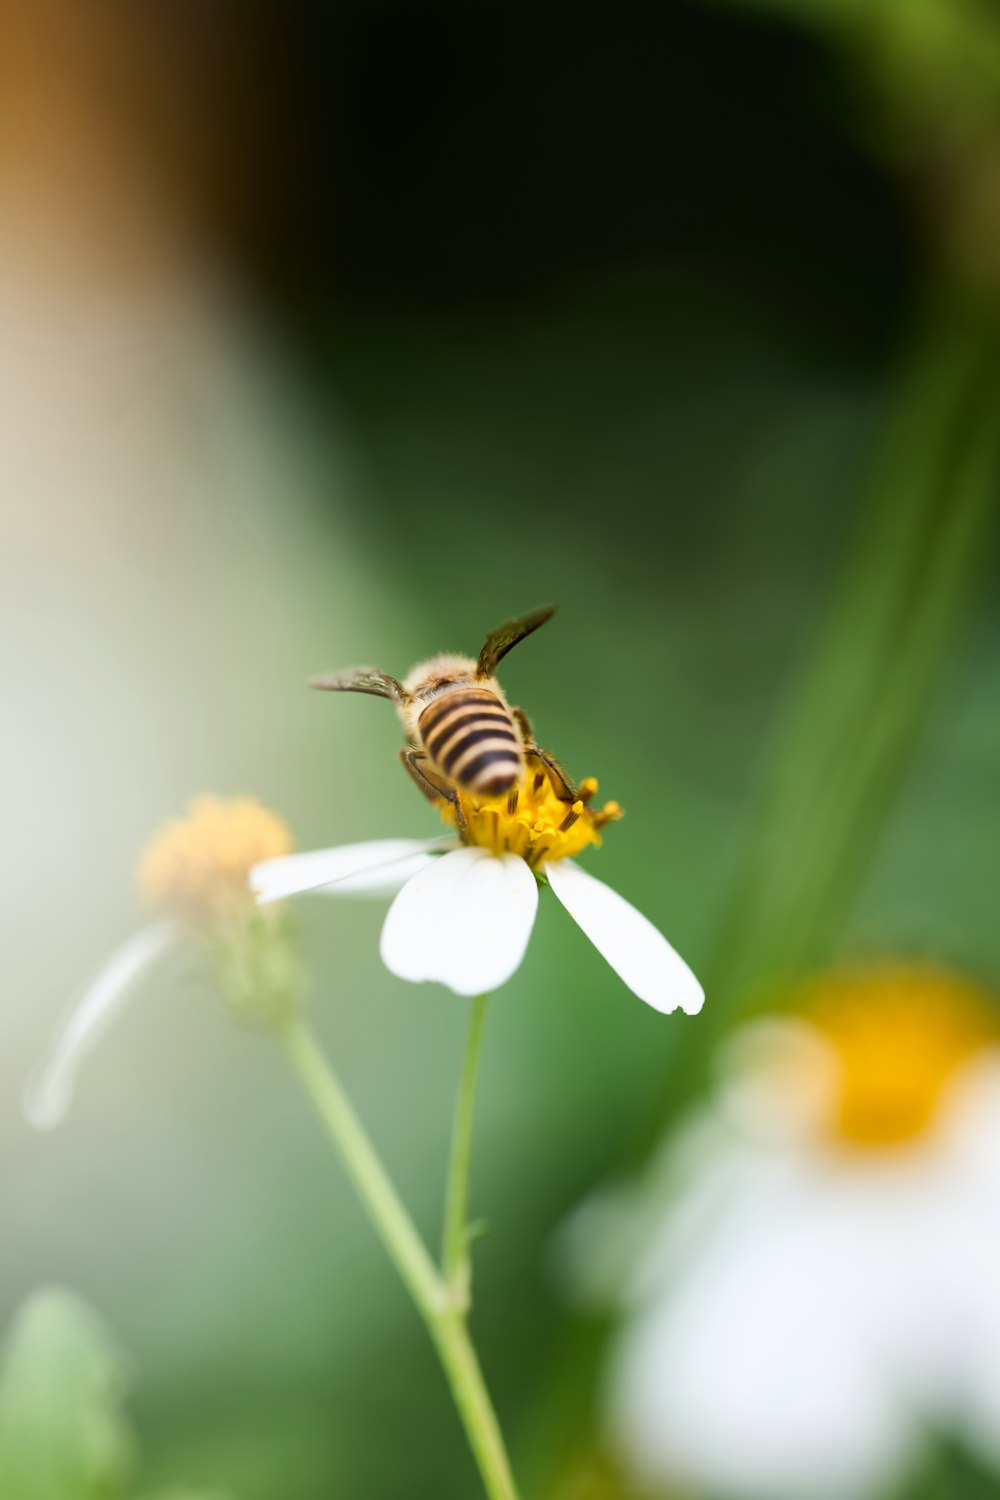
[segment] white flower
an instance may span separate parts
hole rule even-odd
[[[665,1150],[643,1185],[585,1205],[569,1228],[567,1241],[588,1288],[626,1299],[607,1373],[607,1422],[622,1468],[651,1492],[692,1489],[758,1500],[864,1500],[903,1485],[926,1458],[929,1433],[951,1432],[1000,1471],[1000,1060],[994,1020],[971,985],[931,970],[896,970],[829,981],[807,1020],[769,1021],[745,1033],[723,1089]]]
[[[170,915],[137,932],[118,947],[72,1002],[45,1057],[29,1077],[23,1095],[24,1116],[39,1129],[60,1124],[69,1109],[79,1068],[138,988],[139,982],[172,946],[193,934],[211,940],[216,969],[232,1000],[248,1010],[254,997],[245,992],[236,997],[233,973],[224,967],[227,955],[241,948],[251,925],[260,924],[245,885],[249,868],[264,855],[279,855],[292,847],[288,828],[279,817],[250,798],[224,799],[208,796],[195,799],[186,817],[171,820],[150,842],[140,864],[139,881],[147,901]],[[267,977],[273,987],[277,977],[286,982],[287,973],[276,974],[275,955],[284,958],[281,942],[261,942],[258,934],[254,957],[260,963],[271,962]]]
[[[566,856],[599,841],[598,828],[621,813],[615,804],[593,813],[587,805],[597,783],[587,781],[571,811],[556,798],[548,781],[539,777],[537,786],[528,781],[517,799],[465,805],[467,843],[451,839],[426,841],[386,840],[288,856],[263,862],[251,871],[251,886],[264,903],[312,890],[334,895],[395,895],[382,931],[381,956],[395,975],[411,981],[437,981],[464,997],[492,992],[512,976],[524,957],[538,907],[539,881],[548,888],[635,995],[665,1014],[679,1007],[689,1014],[698,1013],[705,997],[696,977],[655,926],[616,893]]]

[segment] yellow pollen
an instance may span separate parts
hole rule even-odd
[[[438,805],[444,821],[457,828],[467,844],[485,847],[497,854],[509,852],[522,856],[534,870],[546,863],[577,854],[589,845],[601,845],[600,829],[608,822],[623,816],[622,809],[614,801],[597,810],[587,806],[597,789],[597,780],[589,777],[580,785],[578,799],[571,803],[558,798],[548,773],[531,767],[519,787],[499,797],[476,798],[466,793],[458,793],[462,817],[458,816],[452,804],[442,799]]]
[[[203,796],[194,800],[186,816],[170,820],[153,838],[140,859],[138,880],[146,900],[187,921],[203,925],[237,909],[255,906],[246,881],[252,864],[291,852],[291,835],[283,820],[253,799]]]
[[[997,1013],[984,991],[967,978],[929,967],[890,965],[868,970],[829,975],[812,984],[803,995],[802,1012],[815,1025],[833,1050],[838,1076],[833,1125],[838,1140],[853,1147],[874,1148],[892,1146],[917,1136],[932,1123],[943,1092],[957,1070],[977,1052],[996,1042],[1000,1029]]]

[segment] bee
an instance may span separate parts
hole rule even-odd
[[[356,667],[310,679],[310,685],[321,690],[363,693],[390,699],[398,709],[407,744],[399,753],[403,766],[426,797],[436,803],[443,798],[453,805],[460,828],[464,824],[461,795],[478,799],[507,797],[512,812],[516,806],[518,791],[530,767],[538,778],[547,774],[558,799],[573,804],[578,791],[555,760],[535,745],[529,720],[521,708],[511,707],[495,675],[500,661],[520,642],[553,617],[554,607],[545,607],[507,621],[489,634],[477,659],[445,652],[415,665],[402,681],[371,667]]]

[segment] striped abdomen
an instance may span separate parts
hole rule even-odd
[[[434,764],[447,779],[462,789],[479,796],[501,796],[520,780],[523,768],[522,747],[510,713],[495,693],[479,688],[458,688],[432,700],[422,712],[418,722],[423,745]]]

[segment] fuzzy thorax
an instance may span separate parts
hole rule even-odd
[[[453,653],[440,653],[415,665],[404,679],[402,685],[405,693],[425,703],[439,692],[459,685],[473,685],[477,683],[477,662],[471,658]]]
[[[442,799],[438,806],[445,823],[457,828],[466,844],[482,846],[497,854],[508,852],[521,856],[536,871],[544,864],[578,854],[589,845],[600,845],[603,825],[624,815],[617,802],[609,802],[597,810],[589,805],[599,786],[595,778],[587,778],[580,786],[578,799],[571,804],[557,797],[547,773],[530,770],[520,786],[499,798],[475,798],[466,793],[457,793],[460,814],[451,803]]]

